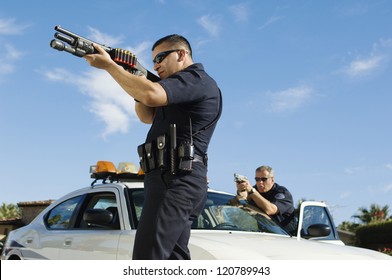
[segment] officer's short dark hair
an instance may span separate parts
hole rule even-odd
[[[187,51],[192,58],[192,49],[190,44],[188,40],[184,37],[180,35],[176,34],[172,34],[164,37],[156,41],[153,46],[152,49],[153,50],[159,45],[163,43],[167,43],[171,45],[172,47],[179,48],[179,49],[183,48]]]

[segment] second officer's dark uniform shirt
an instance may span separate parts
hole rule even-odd
[[[286,226],[293,218],[294,212],[293,199],[292,195],[287,188],[276,183],[275,182],[270,191],[264,193],[260,193],[261,195],[272,203],[276,205],[279,210],[278,214],[271,216],[273,218],[277,220],[281,225]],[[255,187],[256,191],[257,189],[256,185]]]

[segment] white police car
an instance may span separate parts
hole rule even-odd
[[[2,254],[2,260],[58,259],[63,260],[71,259],[110,260],[131,259],[135,235],[143,204],[143,178],[134,165],[122,164],[116,169],[112,163],[101,161],[92,169],[92,176],[95,180],[90,186],[73,192],[62,197],[38,215],[30,224],[9,233]],[[333,260],[340,259],[392,259],[385,254],[370,250],[341,245],[331,217],[325,204],[317,202],[302,203],[299,215],[299,225],[297,236],[291,236],[266,215],[248,206],[231,206],[227,204],[235,195],[219,191],[209,190],[207,202],[202,213],[194,223],[189,246],[192,258],[202,260],[215,259],[219,260],[250,259],[258,260],[265,259],[273,260],[310,259],[314,260],[327,259]],[[104,181],[100,184],[96,184],[100,179]]]

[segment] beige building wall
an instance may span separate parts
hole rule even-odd
[[[46,201],[41,201],[21,202],[17,203],[17,204],[21,211],[22,215],[21,219],[16,219],[0,220],[0,239],[4,238],[10,231],[28,224],[42,211],[52,203],[55,201],[53,200],[44,200]]]
[[[43,201],[38,201],[24,202],[20,202],[17,204],[18,206],[21,210],[22,215],[22,219],[21,220],[24,225],[28,224],[41,212],[52,203],[55,201],[53,200],[47,200]]]

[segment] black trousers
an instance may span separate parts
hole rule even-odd
[[[181,260],[187,260],[191,259],[190,253],[188,247],[192,222],[199,216],[204,207],[207,196],[207,167],[203,164],[199,162],[194,162],[192,174],[186,175],[172,175],[167,172],[159,170],[154,170],[147,174],[144,183],[144,203],[140,221],[138,225],[133,252],[133,260],[164,260],[168,259]]]

